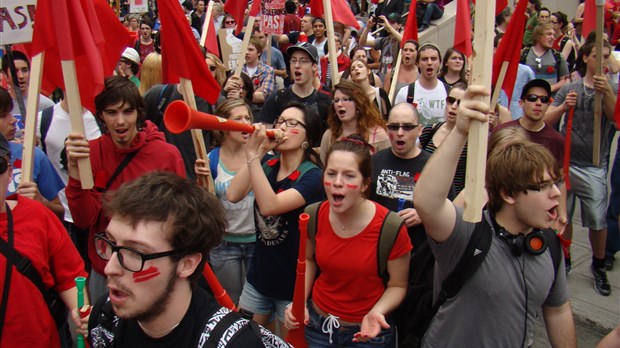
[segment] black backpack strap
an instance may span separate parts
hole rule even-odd
[[[377,264],[378,274],[383,280],[384,285],[387,285],[389,278],[389,274],[387,270],[387,265],[389,256],[395,243],[401,228],[405,222],[396,212],[389,211],[384,220],[383,221],[380,231],[379,239],[377,247]]]
[[[529,46],[526,47],[525,46],[521,52],[520,58],[520,62],[521,64],[525,64],[528,53],[529,54],[531,47]]]
[[[562,258],[562,250],[560,241],[557,235],[553,229],[549,229],[542,230],[544,236],[547,241],[548,247],[553,261],[554,271],[554,281],[557,275],[560,265]]]
[[[478,269],[485,258],[490,248],[492,240],[492,232],[488,223],[484,220],[477,223],[463,255],[457,265],[449,275],[444,279],[440,293],[434,305],[435,313],[439,308],[446,300],[455,296],[466,282]]]
[[[319,201],[306,206],[304,212],[309,215],[309,219],[307,227],[307,237],[315,244],[315,238],[317,230],[317,218],[319,210],[321,205],[325,201]]]
[[[408,84],[408,88],[406,102],[410,104],[413,104],[414,102],[415,86],[415,82]]]
[[[555,68],[557,75],[557,81],[561,80],[560,79],[560,74],[559,70],[561,63],[564,59],[560,52],[554,49],[551,49],[555,60]]]
[[[50,127],[53,116],[54,110],[54,106],[50,106],[50,107],[44,109],[42,112],[40,123],[41,143],[42,150],[47,154],[45,140]]]
[[[219,319],[214,327],[211,331],[208,339],[205,343],[205,347],[217,347],[219,342],[229,327],[241,318],[238,312],[231,311]]]
[[[107,182],[105,187],[105,191],[107,191],[111,186],[115,180],[118,176],[129,163],[137,154],[140,149],[137,150],[126,155],[123,159]]]

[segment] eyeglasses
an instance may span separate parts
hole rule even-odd
[[[0,160],[0,175],[6,173],[10,165],[10,163],[8,159],[4,157],[1,157]]]
[[[338,99],[336,98],[332,100],[332,104],[337,104],[341,102],[344,103],[352,102],[353,100],[353,98],[344,97],[346,98],[342,98]]]
[[[278,118],[274,123],[274,127],[278,127],[284,123],[286,126],[287,127],[293,128],[297,126],[297,125],[301,125],[304,128],[306,128],[306,125],[300,121],[299,121],[295,119],[286,119]]]
[[[447,96],[449,97],[446,97],[446,103],[447,101],[448,105],[453,105],[456,101],[457,105],[460,105],[461,100],[451,96]]]
[[[395,124],[389,124],[386,126],[388,130],[393,131],[397,131],[402,128],[405,132],[409,132],[415,129],[421,125],[417,124],[419,125],[411,124],[397,124],[393,123]]]
[[[525,96],[525,100],[529,102],[535,102],[540,99],[541,103],[545,104],[549,103],[551,98],[548,96],[541,96],[534,94],[529,94]]]
[[[305,59],[301,58],[303,59],[290,59],[290,65],[292,66],[297,65],[298,62],[301,65],[306,65],[311,63],[313,62],[309,59]]]
[[[102,235],[95,235],[95,245],[96,251],[99,257],[104,260],[109,261],[114,253],[116,252],[120,265],[125,269],[132,272],[139,272],[143,269],[145,261],[179,254],[180,252],[174,250],[163,252],[148,254],[144,254],[131,248],[120,246],[118,246],[106,238]]]
[[[228,20],[223,22],[226,24],[233,24],[237,23],[233,20]]]
[[[213,65],[210,65],[209,68],[209,70],[213,72],[214,71],[216,71],[217,67]]]
[[[556,180],[550,180],[544,181],[540,183],[526,186],[526,189],[532,191],[536,191],[540,192],[543,191],[547,191],[551,189],[554,186],[558,187],[564,183],[564,178],[560,178]]]

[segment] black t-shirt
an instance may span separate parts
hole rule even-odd
[[[318,114],[321,120],[321,136],[327,128],[327,117],[330,104],[330,96],[315,90],[313,93],[308,96],[303,98],[298,96],[293,92],[291,87],[281,90],[269,96],[265,102],[261,111],[258,121],[267,124],[273,124],[284,109],[292,102],[300,103],[308,107],[313,111]],[[315,144],[310,144],[314,147],[319,147],[321,138],[319,136]]]
[[[109,320],[105,320],[102,314],[102,306],[104,311],[112,310],[106,296],[101,298],[95,305],[92,311],[89,322],[89,344],[93,347],[202,347],[215,326],[209,324],[220,312],[227,314],[228,310],[222,308],[204,289],[196,287],[193,293],[189,308],[179,325],[167,335],[158,339],[154,339],[144,333],[135,320],[121,320],[113,314],[108,314]],[[265,347],[261,337],[250,330],[244,330],[230,340],[226,347]],[[269,333],[265,329],[261,328],[261,332]],[[276,336],[268,338],[270,341]],[[238,319],[243,322],[247,319]]]

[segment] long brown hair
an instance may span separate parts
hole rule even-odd
[[[357,112],[357,134],[361,134],[368,143],[369,134],[372,129],[377,126],[385,128],[385,122],[381,117],[376,107],[372,104],[364,90],[357,84],[351,81],[344,80],[335,86],[334,92],[338,90],[347,96],[353,99]],[[336,114],[334,107],[329,108],[328,121],[328,126],[332,133],[331,142],[333,143],[343,134],[342,126],[342,122]]]

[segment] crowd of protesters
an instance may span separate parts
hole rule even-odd
[[[92,347],[159,346],[285,347],[287,334],[303,325],[309,347],[408,347],[397,329],[394,313],[409,294],[416,253],[429,249],[435,259],[433,302],[445,295],[441,288],[469,263],[467,256],[482,234],[490,236],[488,245],[477,250],[483,259],[456,295],[442,300],[417,346],[531,347],[537,318],[542,315],[552,347],[576,347],[576,335],[567,282],[572,266],[570,247],[575,209],[579,206],[582,225],[589,233],[593,290],[604,297],[613,293],[606,273],[614,269],[615,254],[620,250],[620,145],[612,158],[620,64],[614,50],[620,46],[620,1],[606,0],[602,57],[596,57],[596,35],[582,36],[584,2],[569,14],[544,7],[541,0],[526,0],[525,29],[513,95],[502,92],[495,110],[479,100],[493,93],[485,87],[470,84],[471,58],[452,46],[443,53],[436,43],[425,41],[423,35],[443,14],[450,0],[417,0],[415,8],[421,42],[403,37],[409,2],[398,0],[349,2],[362,27],[358,29],[337,23],[332,34],[324,18],[312,16],[308,3],[286,0],[284,34],[267,36],[258,25],[241,34],[251,36],[240,75],[234,75],[219,53],[202,49],[206,65],[222,91],[213,105],[196,96],[197,110],[254,127],[252,132],[202,130],[209,158],[198,157],[189,131],[174,135],[165,128],[163,116],[171,102],[185,98],[180,84],[163,84],[160,26],[156,8],[142,15],[127,13],[128,3],[122,2],[122,21],[133,38],[94,101],[94,114],[83,108],[84,134],[72,132],[67,102],[40,96],[33,169],[31,181],[21,180],[22,145],[30,70],[29,56],[17,50],[2,59],[0,98],[0,269],[0,347],[71,347],[75,334],[84,335]],[[467,137],[471,122],[490,123],[482,222],[464,221],[468,146]],[[180,3],[196,41],[209,20],[217,30],[233,31],[239,18],[225,12],[221,1],[214,1],[211,19],[206,17],[207,0],[188,0]],[[305,260],[304,318],[296,317],[292,306],[299,259]],[[218,305],[215,290],[202,275],[207,262],[239,312]],[[513,1],[495,17],[495,47],[499,46],[515,14]],[[306,250],[299,252],[301,212],[313,212]],[[599,145],[593,135],[593,113],[596,94],[602,95]],[[78,308],[74,277],[86,276],[85,308]],[[81,163],[90,161],[95,188],[83,189]],[[598,346],[620,346],[616,328]],[[59,314],[49,311],[52,293],[65,306]],[[337,62],[329,60],[328,40],[335,40]],[[385,232],[393,238],[389,250],[380,257]],[[599,146],[600,162],[594,163],[592,147]],[[597,59],[602,59],[603,74],[596,74]],[[331,63],[337,63],[338,77],[332,75]],[[16,265],[29,260],[31,268]],[[72,334],[68,320],[78,327]]]

